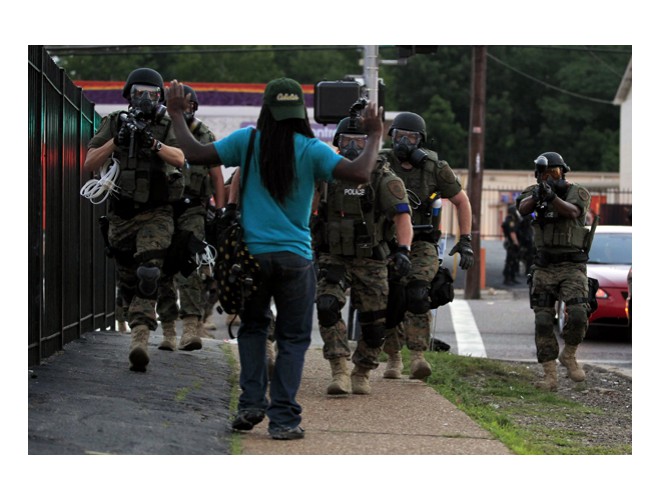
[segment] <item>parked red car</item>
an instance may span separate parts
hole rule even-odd
[[[628,281],[628,274],[632,265],[632,226],[610,226],[604,225],[596,228],[587,266],[588,277],[597,279],[599,283],[599,288],[596,296],[599,307],[591,315],[589,319],[591,334],[594,326],[629,327],[629,321],[627,313]],[[557,307],[558,315],[557,320],[558,330],[562,332],[565,321],[565,305],[560,302]]]

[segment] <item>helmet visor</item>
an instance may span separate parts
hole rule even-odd
[[[159,101],[161,93],[160,89],[157,87],[145,85],[139,85],[137,84],[132,86],[131,91],[131,98],[138,99],[142,99],[143,97],[147,97],[151,100],[157,102]]]
[[[400,142],[404,138],[408,139],[408,143],[414,146],[419,144],[421,140],[421,133],[417,132],[410,131],[398,129],[392,129],[392,141],[395,143]]]
[[[340,134],[338,141],[338,147],[341,149],[346,148],[350,146],[351,142],[354,142],[354,144],[358,149],[363,150],[366,144],[367,135],[357,134]]]
[[[561,178],[562,170],[560,166],[554,166],[552,167],[547,167],[542,173],[542,178],[543,180],[547,180],[549,178],[553,178],[551,179],[557,180]]]

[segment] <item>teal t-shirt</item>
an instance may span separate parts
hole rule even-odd
[[[260,132],[256,133],[254,147],[247,183],[243,188],[240,203],[241,218],[246,242],[249,250],[253,255],[272,252],[290,251],[311,260],[313,256],[311,245],[311,235],[309,226],[314,190],[317,181],[331,181],[334,169],[342,157],[326,144],[318,139],[295,134],[294,139],[296,178],[292,191],[283,205],[274,199],[262,184],[258,163],[260,152]],[[218,156],[226,167],[241,166],[245,160],[252,128],[243,128],[214,143]],[[241,168],[241,181],[243,182],[245,171]]]

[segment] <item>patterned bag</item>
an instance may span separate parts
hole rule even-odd
[[[216,260],[215,277],[218,283],[218,292],[220,307],[226,314],[240,314],[247,299],[257,288],[257,280],[259,272],[259,264],[249,252],[243,237],[243,229],[240,222],[240,213],[229,226],[219,230],[217,241],[218,247],[218,255]],[[244,172],[241,184],[241,191],[246,182],[254,143],[255,130],[253,130],[251,136],[245,163],[243,168]]]
[[[218,255],[216,261],[216,279],[218,283],[218,293],[221,309],[228,314],[240,314],[245,301],[257,287],[257,277],[259,270],[259,264],[249,252],[243,237],[243,229],[239,222],[235,222],[219,234]]]

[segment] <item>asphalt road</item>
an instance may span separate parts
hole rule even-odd
[[[465,300],[463,294],[466,272],[458,269],[454,287],[459,291],[453,302],[436,310],[433,327],[433,336],[451,346],[450,351],[457,354],[536,363],[536,350],[534,340],[534,315],[529,306],[528,288],[523,276],[519,277],[520,284],[504,287],[502,273],[505,257],[505,251],[501,241],[482,241],[481,246],[485,251],[485,267],[486,287],[480,290],[480,300]],[[627,330],[622,328],[592,329],[592,333],[581,345],[578,352],[578,361],[615,369],[632,377],[632,344]],[[451,270],[454,265],[454,257],[446,257],[444,264]],[[316,345],[323,345],[316,329],[312,339]],[[344,318],[348,319],[348,308],[344,308]],[[447,253],[452,245],[451,239],[447,244]]]

